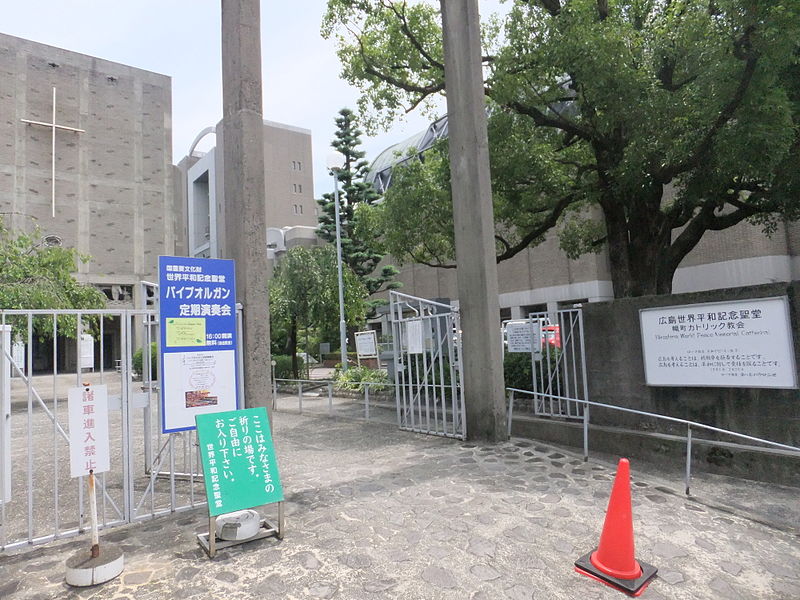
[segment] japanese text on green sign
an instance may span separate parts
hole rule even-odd
[[[260,408],[196,415],[197,433],[201,451],[210,516],[214,516],[284,500],[266,409]]]

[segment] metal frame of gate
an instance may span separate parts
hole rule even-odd
[[[556,417],[570,419],[582,419],[585,404],[579,401],[589,401],[585,356],[583,316],[580,308],[558,310],[555,314],[555,322],[550,321],[553,313],[544,312],[530,313],[528,319],[543,323],[542,334],[542,349],[541,356],[532,355],[532,412],[537,416]],[[557,325],[560,344],[552,344],[547,330],[543,325]]]
[[[0,310],[0,325],[11,325],[26,344],[26,365],[15,365],[5,336],[0,335],[0,408],[9,407],[11,457],[5,457],[6,428],[0,425],[0,551],[80,534],[88,527],[83,477],[72,481],[69,476],[69,439],[67,431],[66,388],[88,382],[109,385],[109,429],[111,448],[111,470],[98,476],[98,517],[101,527],[111,527],[206,505],[194,431],[166,434],[160,432],[160,389],[148,355],[151,342],[158,340],[158,310],[97,310]],[[99,369],[91,373],[83,373],[80,364],[79,341],[83,332],[91,328],[100,338]],[[53,368],[44,375],[33,373],[33,343],[41,344],[52,354]],[[76,346],[76,371],[69,373],[58,373],[59,351],[66,344]],[[111,326],[109,319],[115,319],[113,352],[120,357],[118,368],[107,369],[105,335]],[[134,349],[143,348],[141,381],[134,381],[132,358]],[[37,327],[47,321],[55,334],[48,340],[35,339]],[[76,337],[62,342],[57,335],[69,326]],[[11,474],[10,500],[6,503],[6,470],[10,466]]]
[[[420,433],[462,439],[466,438],[466,420],[461,375],[461,355],[460,322],[458,310],[449,305],[392,291],[390,295],[390,312],[392,328],[396,399],[398,424],[400,429]],[[408,341],[409,322],[416,322],[422,333],[422,347],[410,348]]]

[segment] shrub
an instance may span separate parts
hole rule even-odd
[[[277,355],[273,354],[272,358],[276,363],[274,370],[274,375],[276,379],[293,379],[294,375],[292,369],[292,357],[287,355]],[[302,361],[298,356],[298,364],[302,367]]]
[[[144,377],[143,364],[143,348],[141,347],[136,350],[132,358],[132,368],[135,374],[140,377]],[[150,346],[151,374],[153,380],[158,379],[158,348],[156,342],[152,342]]]
[[[387,371],[373,369],[363,366],[351,366],[345,371],[341,371],[337,368],[335,379],[337,388],[347,390],[355,390],[363,392],[365,387],[363,382],[374,383],[381,383],[390,384]],[[387,389],[389,385],[370,385],[370,390],[378,391]]]

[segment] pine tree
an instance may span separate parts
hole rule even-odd
[[[358,234],[359,205],[373,206],[380,198],[380,193],[366,180],[369,164],[364,158],[366,153],[360,149],[362,132],[358,129],[355,114],[349,108],[342,108],[336,120],[337,129],[331,146],[344,157],[344,167],[336,173],[339,183],[341,240],[343,260],[362,281],[370,296],[382,291],[399,288],[402,284],[391,280],[399,273],[395,266],[384,265],[378,273],[374,273],[385,255],[377,241],[361,238]],[[328,242],[335,243],[336,235],[334,193],[327,193],[319,201],[319,237]],[[368,301],[370,317],[374,316],[375,307],[386,302],[382,300],[374,299]]]

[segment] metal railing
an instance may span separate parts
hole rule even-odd
[[[588,435],[590,416],[590,406],[594,406],[657,419],[686,426],[687,435],[683,436],[643,431],[635,433],[646,436],[679,441],[686,440],[685,494],[690,495],[692,444],[711,445],[776,455],[791,456],[800,458],[800,448],[692,421],[645,411],[573,398],[567,398],[514,388],[506,388],[508,395],[507,433],[511,436],[514,404],[517,393],[533,396],[544,396],[551,400],[563,401],[567,400],[584,404],[583,423],[583,449],[584,461],[588,460],[589,449],[588,442]],[[693,438],[692,428],[708,431],[770,446],[769,448],[710,439]]]
[[[352,398],[349,394],[359,390],[337,389],[336,382],[328,380],[292,379],[276,378],[273,381],[273,410],[287,410],[287,400],[297,397],[297,413],[304,413],[304,399],[306,403],[305,412],[313,414],[326,414],[330,417],[361,418],[368,421],[374,419],[374,411],[376,406],[383,409],[390,408],[394,413],[395,409],[394,396],[387,402],[374,403],[370,396],[370,389],[383,388],[391,390],[394,395],[395,384],[388,382],[352,382],[353,385],[363,385],[362,398]],[[317,404],[310,406],[319,396],[313,397],[306,395],[312,388],[316,389],[325,388],[327,403],[322,408]],[[280,392],[279,387],[280,383],[296,388],[296,392],[279,397]],[[351,409],[351,404],[361,404],[363,401],[363,417],[354,416],[361,412],[354,413]],[[345,396],[337,396],[336,392],[348,392]],[[384,423],[388,419],[379,419]]]

